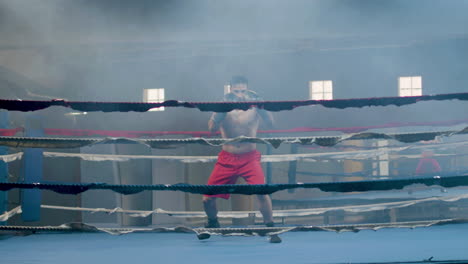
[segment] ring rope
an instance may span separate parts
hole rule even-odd
[[[262,155],[261,162],[265,163],[270,162],[307,161],[312,162],[316,159],[351,159],[358,160],[374,158],[382,155],[396,153],[412,149],[412,150],[421,149],[431,149],[426,146],[408,146],[406,147],[399,147],[376,150],[341,151],[331,152],[312,153],[290,154],[280,154]],[[178,161],[184,163],[200,163],[213,162],[217,160],[217,156],[170,156],[148,155],[134,155],[100,154],[63,153],[61,152],[44,152],[44,157],[60,157],[79,158],[88,161],[127,161],[135,159],[165,160],[168,161]],[[446,149],[453,148],[457,148],[461,146],[466,145],[468,141],[464,142],[441,144],[439,147]],[[410,158],[420,158],[420,155],[401,155],[401,157]],[[462,156],[458,154],[434,154],[434,156],[451,156],[455,155]]]
[[[392,202],[361,205],[342,206],[322,208],[300,209],[277,210],[273,210],[273,217],[298,217],[314,215],[320,215],[328,212],[342,210],[346,212],[357,213],[369,212],[383,210],[401,208],[427,202],[455,202],[461,200],[468,199],[468,194],[460,194],[462,195],[439,197],[431,197],[413,200]],[[193,211],[189,212],[183,211],[170,211],[159,208],[152,210],[125,210],[121,208],[108,209],[102,208],[93,208],[71,207],[44,205],[41,205],[42,208],[65,210],[94,212],[104,212],[109,214],[118,213],[123,213],[128,214],[132,217],[146,217],[153,214],[162,214],[180,218],[191,217],[206,218],[206,213],[203,211]],[[220,211],[218,214],[218,218],[244,218],[252,216],[259,218],[263,217],[259,211]]]
[[[344,151],[295,154],[271,155],[262,155],[262,162],[275,162],[300,160],[309,161],[316,161],[309,158],[334,159],[353,159],[358,160],[375,157],[379,155],[403,151],[411,149],[436,149],[441,148],[445,149],[456,148],[467,146],[468,141],[458,141],[460,142],[442,143],[433,143],[421,145],[401,147],[383,146],[379,146],[369,149],[362,149],[355,151]],[[217,156],[166,156],[144,155],[127,155],[105,154],[61,153],[63,152],[43,152],[43,156],[52,158],[59,157],[76,157],[88,161],[127,161],[131,159],[149,159],[156,160],[179,161],[184,163],[207,162],[211,162],[216,160]],[[0,155],[0,160],[7,163],[17,160],[22,159],[23,152],[16,152],[18,153]],[[420,158],[420,155],[398,154],[398,158]],[[434,156],[449,156],[453,154],[434,154]],[[455,154],[458,156],[463,156],[463,154]]]
[[[395,156],[392,158],[420,158],[420,155],[402,154],[391,154],[408,150],[442,148],[446,149],[457,148],[467,145],[468,141],[460,141],[462,142],[444,143],[417,146],[395,147],[380,147],[380,149],[349,151],[341,151],[313,153],[289,154],[282,154],[262,155],[261,162],[309,161],[314,163],[317,159],[324,160],[328,160],[332,159],[337,160],[345,159],[354,160],[360,160],[373,158],[387,154]],[[86,161],[117,161],[119,162],[133,160],[154,160],[177,161],[184,163],[203,163],[216,161],[217,156],[176,156],[154,155],[133,155],[111,154],[97,154],[75,153],[51,152],[43,152],[43,157],[56,158],[79,158]],[[7,163],[17,160],[22,159],[23,152],[19,152],[11,154],[0,155],[0,160]],[[460,156],[464,154],[434,154],[434,156],[451,156],[455,155]]]
[[[467,219],[459,218],[461,219],[447,219],[423,221],[413,221],[386,223],[357,224],[349,225],[330,225],[279,227],[256,227],[234,228],[192,228],[184,226],[170,227],[142,228],[106,228],[98,227],[83,223],[70,223],[57,226],[0,226],[0,231],[35,233],[64,232],[91,232],[89,233],[103,232],[114,235],[119,235],[137,232],[152,233],[192,233],[196,234],[205,233],[212,235],[233,236],[267,236],[289,232],[320,231],[345,232],[358,232],[364,230],[378,230],[384,228],[408,228],[427,227],[437,225],[442,225],[464,223],[468,222]]]
[[[373,169],[364,170],[347,173],[329,173],[317,171],[304,171],[296,170],[296,175],[301,175],[315,177],[324,177],[326,176],[340,178],[342,179],[347,178],[353,178],[358,177],[363,178],[380,179],[378,178],[384,179],[394,177],[401,177],[401,174],[376,175],[372,174],[378,170]],[[464,165],[458,165],[456,169],[450,170],[446,170],[439,172],[429,173],[425,175],[427,176],[429,175],[434,176],[437,174],[437,176],[444,176],[461,175],[468,174],[468,166]],[[416,173],[412,171],[406,173],[409,177],[413,177]],[[289,170],[287,169],[279,168],[275,168],[275,170],[286,172]]]
[[[0,222],[4,222],[11,218],[12,217],[18,214],[22,213],[22,209],[21,206],[17,206],[9,211],[7,211],[0,215]]]
[[[270,111],[274,111],[291,110],[297,107],[315,105],[321,105],[328,108],[336,108],[341,109],[353,107],[383,106],[394,105],[399,106],[417,103],[417,102],[435,100],[468,100],[468,93],[453,93],[449,94],[427,95],[418,96],[398,97],[363,98],[351,99],[319,100],[283,101],[263,101],[241,102],[188,102],[173,100],[157,103],[116,102],[86,102],[68,101],[61,99],[56,99],[49,101],[17,100],[10,100],[0,99],[0,109],[12,111],[35,111],[47,108],[53,106],[61,106],[84,112],[100,111],[107,112],[127,112],[131,111],[140,112],[145,112],[153,108],[166,107],[176,107],[197,108],[202,111],[223,112],[228,112],[236,109],[247,110],[252,107],[256,107]]]
[[[140,131],[118,130],[104,130],[82,129],[66,129],[44,128],[44,134],[52,136],[92,136],[125,137],[130,138],[153,137],[172,135],[188,135],[194,137],[200,137],[204,136],[209,137],[219,135],[221,132],[197,131]],[[326,128],[308,127],[299,127],[287,129],[267,130],[259,130],[257,134],[289,133],[323,132],[332,131],[337,131],[345,133],[356,133],[374,129],[419,126],[451,126],[468,123],[468,119],[459,119],[457,120],[434,121],[430,122],[393,122],[380,125],[367,126],[349,127],[330,127]],[[13,136],[20,132],[24,132],[26,130],[22,127],[11,129],[0,129],[0,136]]]
[[[96,135],[114,137],[126,137],[131,138],[152,137],[172,135],[189,135],[193,137],[204,137],[202,136],[210,137],[221,134],[220,132],[198,131],[117,131],[101,130],[79,129],[58,129],[44,128],[44,134],[54,136],[94,136]],[[327,128],[305,127],[299,127],[287,129],[265,130],[259,130],[258,134],[290,133],[322,132],[337,131],[345,133],[357,133],[373,129],[404,127],[415,126],[451,126],[468,123],[468,119],[461,119],[459,120],[438,121],[428,122],[394,122],[381,125],[350,127],[335,127]],[[10,134],[9,136],[14,136]]]
[[[422,132],[394,134],[374,133],[362,133],[339,136],[285,137],[260,138],[243,136],[235,138],[209,138],[163,139],[141,139],[119,138],[52,138],[30,137],[0,137],[0,145],[12,147],[41,148],[74,148],[87,146],[97,144],[125,144],[132,143],[143,144],[153,148],[173,148],[179,145],[192,144],[198,144],[212,146],[221,146],[225,144],[239,143],[242,142],[265,144],[269,144],[276,148],[283,144],[300,144],[305,145],[316,144],[320,146],[333,146],[341,142],[351,140],[385,139],[390,140],[395,140],[404,143],[411,143],[419,141],[424,141],[433,140],[438,137],[468,134],[468,126],[463,129],[455,131]]]
[[[24,130],[24,128],[20,127],[19,128],[9,129],[0,129],[0,136],[13,136],[19,132],[23,132]]]
[[[215,194],[245,194],[249,195],[256,194],[271,194],[275,192],[284,190],[302,188],[306,189],[317,188],[325,192],[347,192],[380,191],[396,189],[401,189],[408,185],[415,184],[423,184],[429,186],[436,185],[449,188],[468,185],[468,175],[439,177],[441,176],[415,178],[406,178],[377,180],[319,183],[274,184],[247,185],[243,184],[213,185],[194,185],[182,183],[176,184],[136,185],[121,185],[101,183],[19,183],[0,183],[0,191],[8,191],[12,189],[34,189],[49,190],[63,194],[78,194],[90,190],[109,190],[126,195],[131,194],[135,194],[144,191],[179,191],[198,194],[214,195]]]
[[[401,150],[397,149],[376,151],[356,151],[338,152],[316,153],[292,154],[284,154],[262,155],[261,160],[264,163],[277,162],[298,161],[313,162],[318,161],[314,159],[329,160],[331,159],[338,160],[346,159],[351,160],[360,160],[374,158],[383,155],[410,149],[411,148],[402,148]],[[127,161],[136,159],[153,160],[178,161],[184,163],[201,163],[214,162],[217,160],[217,156],[166,156],[144,155],[128,155],[94,154],[67,153],[53,152],[44,152],[45,157],[79,158],[88,161]],[[465,156],[460,154],[433,154],[434,157],[461,156]],[[406,158],[421,158],[421,155],[398,155],[399,157]]]
[[[12,162],[17,160],[22,159],[22,158],[24,154],[23,152],[19,152],[17,153],[2,155],[0,155],[0,161],[2,161],[6,163]]]
[[[394,209],[407,207],[423,203],[432,202],[455,202],[461,200],[468,199],[468,193],[454,196],[430,197],[418,199],[403,201],[379,203],[360,205],[343,206],[319,208],[301,209],[273,210],[273,217],[277,218],[298,217],[302,217],[314,215],[322,215],[329,212],[342,210],[343,211],[353,213],[360,213]],[[41,208],[54,210],[77,211],[81,212],[115,214],[117,213],[126,214],[132,217],[144,218],[153,215],[161,214],[179,218],[206,218],[206,213],[201,211],[170,211],[159,208],[152,210],[131,210],[118,207],[112,209],[104,208],[96,208],[76,207],[49,205],[41,205]],[[241,218],[252,217],[261,218],[262,216],[259,211],[220,211],[217,218]],[[0,216],[0,222],[5,221],[18,214],[22,214],[22,206],[18,206]]]

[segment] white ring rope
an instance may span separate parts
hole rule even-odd
[[[306,161],[317,161],[313,158],[342,160],[343,159],[349,159],[360,160],[374,158],[384,155],[411,149],[427,149],[444,148],[442,149],[456,148],[467,145],[468,141],[462,141],[464,142],[444,143],[417,146],[395,147],[368,150],[346,151],[327,152],[315,153],[288,154],[262,155],[262,162],[276,162],[295,161],[299,160]],[[73,153],[51,152],[43,152],[44,157],[57,158],[55,157],[72,158],[79,158],[86,161],[116,161],[118,162],[141,159],[157,160],[176,161],[184,163],[203,163],[216,161],[217,156],[170,156],[148,155],[126,155],[104,154],[91,154]],[[11,162],[22,158],[24,152],[13,153],[15,154],[0,155],[0,160],[7,162]],[[420,155],[399,155],[393,155],[393,158],[420,158]],[[456,154],[434,154],[434,156],[451,156]]]
[[[21,206],[20,206],[15,207],[15,208],[0,215],[0,222],[2,222],[7,221],[7,220],[15,215],[22,213],[22,211]]]
[[[432,197],[417,199],[413,200],[381,203],[361,205],[343,206],[322,208],[300,209],[276,210],[273,211],[273,217],[281,217],[285,218],[290,217],[301,217],[315,215],[320,215],[328,212],[341,210],[352,213],[359,213],[393,209],[407,207],[426,202],[454,202],[465,199],[468,199],[468,193],[454,196]],[[131,217],[147,217],[154,214],[162,214],[180,218],[205,218],[207,213],[200,211],[170,211],[158,208],[153,210],[133,210],[123,209],[119,207],[113,209],[99,208],[71,207],[65,206],[45,205],[41,205],[41,208],[47,209],[60,210],[77,211],[94,213],[98,213],[98,212],[110,214],[120,213],[127,214]],[[218,213],[218,218],[243,218],[252,217],[261,218],[262,216],[259,211],[222,211]],[[0,216],[0,221],[6,221],[13,216],[22,212],[20,206],[19,206],[1,215]]]
[[[22,159],[22,157],[24,153],[23,152],[19,152],[17,153],[4,155],[0,155],[0,160],[6,163],[8,163],[17,160]]]
[[[361,205],[343,206],[322,208],[300,209],[276,210],[273,211],[273,217],[299,217],[315,215],[320,215],[328,212],[341,210],[352,213],[359,213],[391,209],[402,208],[426,202],[440,201],[441,202],[454,202],[468,198],[468,193],[455,196],[437,197],[432,197],[413,200],[373,204]],[[95,209],[91,208],[69,207],[43,205],[40,207],[52,209],[75,210],[93,212],[120,213],[128,214],[133,217],[146,217],[153,214],[163,214],[175,217],[184,218],[189,217],[206,218],[206,213],[202,211],[194,211],[190,212],[184,211],[169,211],[159,208],[151,211],[135,210],[126,210],[119,208],[109,209],[99,208]],[[262,218],[260,211],[223,211],[218,213],[218,218],[243,218],[255,216],[257,218]]]

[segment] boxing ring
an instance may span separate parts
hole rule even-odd
[[[180,233],[137,233],[120,236],[93,233],[51,234],[42,234],[10,238],[2,241],[2,263],[88,263],[106,262],[121,263],[151,261],[167,263],[183,263],[189,259],[195,263],[221,261],[225,263],[236,263],[243,261],[254,263],[285,263],[289,262],[298,263],[427,263],[431,259],[433,263],[465,263],[468,257],[465,234],[468,228],[468,224],[453,224],[426,228],[405,229],[401,228],[383,229],[376,231],[346,232],[342,233],[328,232],[289,232],[282,235],[283,243],[279,244],[267,243],[264,237],[247,237],[233,236],[225,237],[215,236],[208,240],[199,241],[191,235]],[[22,253],[17,253],[20,248]]]
[[[63,129],[43,129],[42,134],[28,133],[21,137],[14,136],[22,129],[4,129],[0,138],[0,146],[16,149],[16,153],[3,153],[0,157],[4,164],[22,160],[30,160],[38,157],[49,158],[72,158],[89,162],[141,160],[157,160],[174,164],[210,163],[216,161],[216,156],[170,155],[131,155],[60,152],[56,150],[108,144],[137,144],[153,149],[170,149],[188,145],[217,147],[234,142],[249,142],[264,146],[268,150],[291,146],[289,153],[263,155],[262,163],[269,164],[287,161],[286,182],[277,183],[270,178],[265,185],[212,185],[180,183],[168,184],[119,184],[103,182],[52,182],[24,177],[24,181],[10,182],[7,177],[0,184],[0,192],[24,191],[22,205],[9,205],[4,212],[0,212],[0,235],[2,259],[7,263],[77,263],[102,261],[120,263],[132,261],[159,261],[167,263],[221,261],[228,263],[243,261],[263,263],[271,262],[320,263],[467,263],[468,253],[464,235],[467,229],[468,172],[462,166],[456,170],[414,177],[372,177],[349,172],[349,180],[343,181],[301,182],[296,178],[297,174],[313,173],[298,170],[297,162],[314,162],[333,159],[356,160],[374,159],[383,155],[406,157],[414,156],[411,151],[430,150],[445,150],[445,157],[453,149],[467,148],[468,120],[457,120],[452,122],[411,125],[438,126],[458,125],[449,129],[402,133],[392,133],[368,131],[371,127],[324,129],[321,133],[339,130],[344,134],[312,136],[306,134],[317,130],[305,128],[279,131],[265,131],[266,137],[223,139],[203,131],[170,133],[164,132],[139,132],[98,131]],[[168,208],[155,208],[151,210],[76,207],[41,204],[38,192],[52,192],[58,195],[79,195],[89,192],[102,192],[129,196],[149,191],[166,193],[179,192],[190,194],[262,194],[289,193],[273,200],[276,227],[265,227],[257,222],[262,218],[258,211],[223,211],[218,214],[221,219],[248,219],[248,225],[223,224],[221,228],[201,228],[200,219],[206,218],[203,211],[179,211]],[[174,107],[193,108],[201,111],[226,112],[236,109],[245,110],[255,107],[275,112],[314,105],[340,109],[352,107],[402,105],[414,104],[423,101],[468,100],[468,93],[438,95],[318,101],[232,102],[201,103],[174,101],[158,103],[111,103],[89,102],[0,100],[0,108],[10,111],[36,111],[54,106],[64,107],[78,111],[127,112],[145,112],[154,107]],[[85,214],[120,214],[138,218],[161,215],[177,219],[198,219],[198,221],[174,222],[141,226],[98,225],[80,222],[57,225],[11,225],[7,223],[24,214],[33,215],[39,210],[58,210],[79,212]],[[391,145],[348,149],[339,144],[358,141],[387,140]],[[306,196],[309,190],[340,194],[315,198]],[[268,237],[280,235],[283,243],[268,243]],[[172,135],[191,136],[180,138],[143,138]],[[290,135],[277,137],[270,136],[278,132]],[[312,147],[321,147],[319,152],[307,151]],[[302,136],[289,136],[294,132],[301,132]],[[341,224],[331,221],[340,217]],[[280,198],[298,196],[291,200]],[[422,145],[421,141],[434,141]],[[85,137],[98,135],[106,137]],[[440,138],[448,139],[441,143]]]

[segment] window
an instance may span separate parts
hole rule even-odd
[[[387,140],[380,140],[373,144],[375,146],[380,148],[378,149],[383,151],[383,153],[382,154],[377,156],[378,157],[373,158],[374,162],[372,162],[373,173],[372,173],[374,176],[387,177],[389,176],[390,168],[390,157],[388,153],[387,152],[387,146],[389,145],[389,141]]]
[[[157,88],[153,89],[144,89],[143,96],[143,101],[149,103],[155,103],[164,102],[165,98],[165,93],[164,88]],[[148,111],[164,111],[164,107],[161,107],[157,108],[153,108]]]
[[[230,85],[229,84],[225,84],[224,87],[224,93],[225,95],[229,93],[230,93]]]
[[[333,98],[333,92],[332,81],[330,80],[325,80],[321,81],[310,81],[309,84],[310,99],[315,100],[332,100]]]
[[[409,77],[399,77],[399,96],[418,96],[422,95],[422,77],[420,76],[411,76]]]

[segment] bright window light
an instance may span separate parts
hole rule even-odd
[[[225,85],[224,86],[224,93],[225,95],[229,93],[230,93],[230,88],[232,87],[228,84],[227,84]]]
[[[399,77],[399,96],[418,96],[422,95],[422,77],[420,76],[410,76],[408,77]]]
[[[149,103],[157,103],[164,102],[165,100],[165,93],[164,88],[155,88],[151,89],[144,89],[143,96],[143,101]],[[148,111],[164,111],[164,107],[161,107],[157,108],[153,108]]]
[[[310,97],[308,97],[312,100],[332,100],[333,98],[333,84],[331,80],[323,80],[321,81],[310,81],[309,84],[309,93]]]

